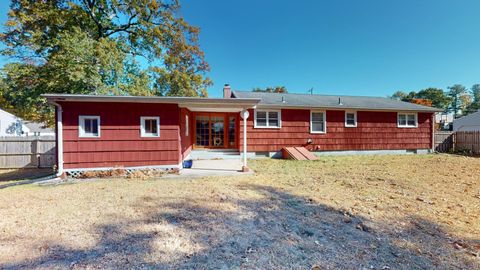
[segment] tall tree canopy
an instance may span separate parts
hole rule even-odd
[[[470,105],[469,105],[467,109],[468,113],[472,113],[477,111],[480,110],[480,84],[474,84],[471,89],[472,101]]]
[[[403,91],[397,91],[391,96],[389,97],[392,99],[398,100],[402,101],[407,98],[407,93]]]
[[[448,87],[449,91],[448,94],[452,99],[450,109],[453,113],[455,118],[456,117],[460,115],[461,115],[461,113],[465,114],[466,113],[466,109],[469,105],[471,101],[470,97],[465,86],[459,84],[455,84],[455,85]]]
[[[403,91],[396,91],[391,97],[391,98],[407,102],[418,103],[416,104],[427,105],[431,102],[431,106],[442,109],[447,110],[450,106],[452,102],[452,98],[447,95],[442,89],[436,88],[427,88],[417,92],[413,91],[407,93]]]
[[[421,90],[417,93],[416,94],[416,98],[422,99],[426,99],[431,101],[433,107],[444,109],[447,109],[449,105],[451,102],[451,98],[448,97],[442,89],[434,88],[428,88],[426,89]]]
[[[212,83],[206,76],[209,67],[198,44],[199,29],[190,25],[179,15],[180,3],[176,0],[58,0],[46,1],[12,0],[5,30],[0,36],[5,48],[2,53],[13,58],[15,62],[5,65],[2,70],[3,88],[1,90],[2,98],[22,116],[35,120],[51,120],[51,115],[45,113],[48,109],[40,95],[44,93],[69,93],[123,95],[164,95],[187,96],[207,96],[206,88]]]
[[[253,89],[252,91],[255,92],[259,92],[276,93],[288,93],[287,88],[284,86],[275,86],[277,87],[272,87],[260,88],[258,87]]]
[[[416,92],[412,91],[407,94],[405,91],[397,91],[390,97],[393,99],[394,99],[407,102],[411,102],[416,96]]]

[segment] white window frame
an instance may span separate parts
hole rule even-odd
[[[310,133],[313,134],[325,134],[327,131],[327,114],[326,110],[311,110],[310,113]],[[312,117],[313,113],[323,113],[323,117],[324,129],[323,131],[314,131],[313,128],[313,124]]]
[[[418,128],[418,113],[406,112],[397,112],[397,127],[400,128]],[[414,115],[415,121],[415,125],[408,125],[408,115]],[[405,115],[406,119],[406,125],[400,125],[399,119],[400,115]]]
[[[156,116],[141,116],[140,119],[140,125],[141,137],[150,137],[148,138],[160,137],[160,117]],[[145,120],[156,120],[157,122],[157,132],[156,134],[146,133],[145,130]]]
[[[78,127],[79,133],[79,137],[86,138],[99,138],[101,135],[101,127],[100,116],[96,115],[79,115],[79,123]],[[85,133],[85,120],[87,119],[96,119],[98,124],[98,134],[96,135],[88,133]]]
[[[185,116],[185,136],[189,136],[189,117],[187,113]]]
[[[282,125],[281,116],[281,110],[259,109],[255,109],[254,112],[254,128],[263,128],[280,129]],[[264,112],[266,112],[266,126],[258,126],[257,123],[257,111]],[[271,112],[276,112],[278,117],[278,126],[269,126],[269,113]]]
[[[357,127],[357,111],[345,111],[345,127]],[[347,122],[347,114],[354,114],[354,125],[349,125]]]

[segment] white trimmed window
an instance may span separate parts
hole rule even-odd
[[[189,136],[189,116],[187,115],[185,115],[185,136]]]
[[[310,116],[310,132],[313,133],[326,133],[326,112],[324,111],[311,111]]]
[[[100,137],[100,116],[90,116],[83,115],[79,116],[79,137],[88,137],[93,138]]]
[[[398,127],[407,128],[413,128],[418,127],[418,123],[417,114],[415,113],[397,113],[397,125]]]
[[[356,111],[346,111],[345,114],[345,127],[357,127],[357,115]]]
[[[254,125],[255,128],[280,128],[281,126],[281,111],[279,110],[255,110],[255,114]]]
[[[141,128],[140,126],[141,132],[141,137],[159,137],[160,135],[160,118],[158,117],[141,117]]]

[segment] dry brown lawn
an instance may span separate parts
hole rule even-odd
[[[198,179],[162,179],[140,180],[112,179],[54,186],[25,185],[0,189],[0,268],[137,268],[228,269],[232,268],[255,269],[307,269],[317,266],[324,269],[480,269],[480,159],[448,155],[410,155],[406,156],[367,156],[325,157],[313,162],[274,160],[257,160],[250,163],[256,175],[236,177],[213,177]]]

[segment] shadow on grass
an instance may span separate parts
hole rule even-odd
[[[436,224],[414,216],[406,217],[404,221],[408,225],[402,230],[391,229],[389,225],[380,223],[327,206],[314,203],[311,199],[293,195],[271,187],[248,185],[237,188],[262,195],[257,200],[238,200],[222,196],[207,202],[185,199],[175,203],[160,203],[156,198],[145,197],[133,206],[144,213],[144,219],[128,220],[117,217],[120,222],[96,227],[92,233],[99,235],[98,244],[91,249],[73,249],[53,243],[43,257],[28,261],[0,264],[0,268],[38,267],[43,268],[89,267],[112,268],[193,268],[257,268],[264,269],[297,268],[307,269],[316,264],[323,269],[360,269],[364,268],[385,269],[420,269],[457,268],[476,269],[480,267],[479,260],[467,254],[467,250],[456,250],[451,243],[455,240],[468,245],[480,244],[480,239],[453,239]],[[169,244],[168,238],[178,241],[178,237],[183,237],[187,245],[196,246],[187,252],[181,248],[182,244]],[[211,201],[235,207],[207,207]],[[158,240],[165,245],[164,249],[158,247]],[[164,226],[180,232],[176,234]]]
[[[51,169],[17,169],[19,170],[10,171],[3,173],[0,170],[0,189],[2,189],[15,186],[22,185],[30,184],[38,182],[43,181],[50,176],[53,177],[55,172]]]
[[[10,181],[23,180],[33,180],[38,178],[47,176],[52,174],[55,172],[50,168],[46,168],[48,169],[27,169],[7,170],[6,172],[2,172],[6,170],[0,170],[0,185],[1,183],[2,182]]]

